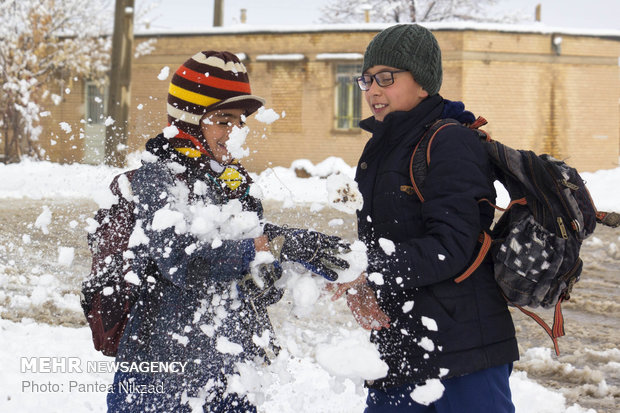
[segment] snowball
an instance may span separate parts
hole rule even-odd
[[[337,283],[344,283],[353,281],[359,277],[367,268],[368,264],[366,253],[366,247],[364,243],[358,240],[349,246],[351,248],[350,252],[343,254],[339,254],[338,257],[347,261],[349,265],[349,268],[344,270],[336,270],[338,276]]]
[[[166,208],[162,208],[154,213],[151,226],[154,231],[163,230],[168,228],[175,227],[178,233],[183,233],[186,229],[186,225],[183,214],[181,212],[172,210]]]
[[[119,189],[123,198],[127,200],[127,201],[131,201],[133,197],[133,193],[131,185],[126,175],[122,174],[123,175],[120,175],[117,182],[118,182]]]
[[[97,228],[99,227],[99,223],[95,220],[91,218],[87,218],[86,223],[87,223],[87,227],[86,225],[85,229],[89,234],[91,234],[95,233]]]
[[[252,340],[254,344],[262,348],[268,348],[270,341],[270,331],[268,330],[264,330],[261,336],[257,336],[255,333],[252,337]]]
[[[376,285],[383,285],[384,283],[383,275],[381,273],[375,272],[373,272],[368,275],[368,280],[372,282]]]
[[[388,256],[393,254],[396,250],[394,242],[388,239],[384,238],[379,238],[378,243],[379,241],[379,244],[382,249]]]
[[[413,309],[414,305],[414,301],[406,301],[402,307],[403,313],[405,313],[405,314],[409,312]]]
[[[267,124],[270,124],[274,122],[280,118],[280,114],[279,116],[273,109],[265,109],[265,107],[260,107],[254,118],[260,122]]]
[[[421,318],[422,323],[428,330],[433,331],[438,331],[438,327],[436,321],[433,319],[423,316]]]
[[[48,207],[47,206],[43,206],[43,212],[37,217],[35,222],[34,225],[35,227],[40,229],[45,235],[49,234],[48,226],[50,225],[52,218],[52,213]]]
[[[178,342],[185,347],[189,343],[189,339],[187,336],[183,336],[176,333],[172,333],[172,338],[176,340]]]
[[[323,368],[333,375],[355,379],[375,380],[386,376],[388,369],[387,364],[381,360],[379,352],[372,343],[356,340],[353,338],[341,338],[335,337],[330,344],[321,344],[316,347],[316,360]]]
[[[439,379],[428,379],[424,385],[417,386],[409,396],[417,403],[427,406],[434,402],[442,397],[444,389],[443,385]]]
[[[99,208],[104,209],[109,209],[110,207],[118,202],[118,197],[114,195],[108,187],[105,187],[95,192],[94,192],[92,196],[94,201],[96,202]]]
[[[233,158],[240,159],[249,155],[250,153],[249,149],[243,147],[246,141],[247,136],[249,132],[249,128],[245,126],[240,128],[236,126],[234,126],[231,131],[228,139],[226,142],[226,147],[229,153]]]
[[[128,243],[128,247],[131,248],[142,244],[147,245],[149,244],[150,240],[146,235],[142,227],[142,220],[137,220],[133,231],[129,239]]]
[[[321,288],[312,276],[308,276],[309,272],[304,269],[301,265],[297,265],[290,263],[286,263],[283,266],[288,277],[287,284],[287,288],[291,293],[293,304],[293,313],[298,316],[305,316],[313,312],[315,304],[321,295]],[[301,269],[301,274],[295,270]]]
[[[326,183],[329,205],[338,210],[349,214],[353,214],[362,208],[363,202],[362,196],[358,189],[357,183],[349,176],[342,174],[332,174],[327,177]]]
[[[222,336],[218,336],[216,343],[216,350],[224,354],[230,354],[235,355],[239,354],[243,352],[243,347],[236,343],[231,342],[227,337]]]
[[[424,349],[429,352],[434,351],[435,347],[433,341],[426,337],[422,337],[418,343],[418,345]]]
[[[179,132],[179,131],[176,126],[172,125],[166,127],[162,129],[165,138],[172,138],[176,136]]]
[[[125,275],[124,280],[131,284],[138,286],[142,283],[141,282],[138,276],[135,272],[131,271],[130,271]]]
[[[166,80],[169,76],[170,69],[169,66],[164,66],[166,67],[163,67],[157,77],[160,80]]]
[[[63,266],[67,267],[71,266],[72,263],[74,259],[74,248],[70,247],[59,247],[58,250],[58,263]]]
[[[72,129],[71,125],[66,122],[60,122],[59,125],[64,132],[68,134],[71,133]]]

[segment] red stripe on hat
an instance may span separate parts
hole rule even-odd
[[[178,134],[174,136],[177,138],[189,140],[193,143],[200,152],[210,157],[212,155],[208,152],[197,138],[177,128],[178,132]],[[170,124],[167,125],[170,126]]]
[[[235,81],[222,79],[211,75],[207,76],[203,73],[196,72],[184,66],[182,66],[177,70],[176,74],[188,80],[216,88],[241,92],[251,94],[250,86],[248,82]]]

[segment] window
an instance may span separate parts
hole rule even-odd
[[[100,88],[93,82],[86,82],[86,104],[85,117],[88,124],[103,124],[104,122],[105,107],[104,94]]]
[[[85,122],[84,130],[83,153],[82,162],[95,165],[100,164],[104,161],[105,151],[105,139],[106,135],[105,116],[106,92],[105,88],[100,88],[93,82],[87,81],[85,84]]]
[[[361,119],[361,91],[354,81],[354,78],[360,75],[361,71],[361,64],[344,64],[336,66],[336,71],[335,106],[336,129],[347,130],[358,128],[358,123]]]

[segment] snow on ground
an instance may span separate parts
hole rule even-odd
[[[277,327],[283,349],[281,355],[264,371],[246,370],[236,384],[241,391],[246,391],[258,403],[261,412],[297,413],[308,411],[333,413],[362,412],[365,396],[362,379],[382,372],[382,366],[367,338],[368,334],[339,314],[346,306],[328,301],[319,279],[314,283],[294,272],[285,278],[293,306],[279,319],[284,321]],[[17,322],[0,319],[0,405],[0,411],[31,412],[104,412],[107,387],[112,381],[112,359],[103,356],[93,349],[88,327],[72,328],[39,323],[28,318]],[[310,204],[311,211],[331,207],[351,214],[359,204],[353,180],[354,169],[338,158],[329,158],[316,166],[306,160],[295,161],[290,168],[274,167],[253,176],[257,184],[255,190],[266,200],[280,201],[286,207]],[[108,197],[107,186],[113,176],[122,170],[102,166],[66,165],[26,160],[18,164],[0,165],[0,199],[58,199],[85,198],[100,202]],[[563,395],[529,380],[525,372],[515,372],[510,379],[513,396],[518,413],[593,413],[576,405],[567,406]],[[599,208],[620,211],[620,192],[609,189],[620,187],[620,168],[583,174]],[[44,232],[55,218],[44,210],[34,225]],[[69,266],[74,259],[73,250],[61,249],[58,256],[58,264]],[[545,353],[528,352],[529,361],[538,360],[542,366],[546,361]],[[71,294],[72,305],[63,302],[58,306],[79,311],[78,297]],[[303,168],[310,174],[309,178],[298,178],[294,170]],[[36,306],[37,295],[32,293],[30,305]],[[5,276],[0,267],[0,287]],[[132,168],[138,164],[135,156],[131,162]],[[59,296],[58,301],[68,296]]]

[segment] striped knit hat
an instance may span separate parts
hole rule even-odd
[[[196,54],[179,67],[173,76],[169,88],[167,106],[168,124],[176,127],[179,131],[175,138],[188,139],[197,144],[196,139],[202,138],[200,120],[204,114],[215,109],[232,108],[238,108],[245,109],[247,115],[252,114],[264,104],[264,99],[252,95],[246,68],[234,54],[224,51],[204,51]],[[203,146],[198,143],[197,147]]]

